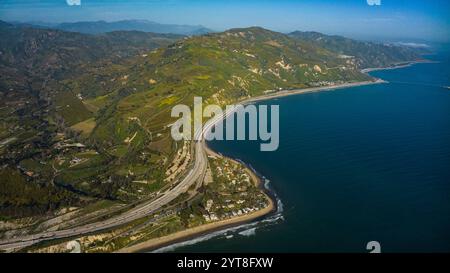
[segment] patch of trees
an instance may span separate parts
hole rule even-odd
[[[40,185],[29,182],[27,182],[21,174],[17,170],[7,169],[0,170],[0,177],[2,178],[0,181],[0,216],[19,217],[23,217],[44,214],[65,206],[79,205],[79,199],[70,192],[47,185]]]

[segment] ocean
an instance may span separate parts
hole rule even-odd
[[[290,96],[257,103],[280,105],[280,146],[276,152],[259,152],[259,141],[215,141],[208,143],[212,149],[227,156],[242,160],[266,178],[282,205],[279,212],[263,221],[216,233],[164,249],[163,251],[190,252],[368,252],[366,246],[369,241],[378,241],[382,252],[450,252],[450,88],[450,63],[449,54],[438,54],[426,57],[440,63],[421,63],[403,69],[375,71],[370,75],[389,81],[389,83]]]

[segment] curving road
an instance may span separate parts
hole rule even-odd
[[[173,188],[168,190],[160,195],[157,199],[144,203],[121,214],[100,222],[92,223],[70,229],[47,232],[19,237],[6,240],[0,240],[0,250],[7,251],[12,251],[26,247],[42,241],[58,239],[70,237],[75,237],[90,233],[96,232],[125,224],[146,216],[156,211],[176,198],[181,194],[185,192],[199,179],[203,179],[205,173],[207,168],[207,158],[203,138],[195,138],[202,140],[194,142],[195,161],[193,167],[184,179]],[[208,122],[203,129],[196,132],[196,136],[203,135],[205,131],[212,127],[213,123],[220,120],[218,116],[217,118]]]

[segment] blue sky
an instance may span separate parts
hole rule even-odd
[[[337,34],[364,39],[411,40],[421,39],[435,41],[450,41],[450,22],[449,18],[450,1],[444,0],[381,0],[381,6],[369,6],[366,0],[242,0],[129,0],[81,0],[81,5],[68,5],[66,1],[79,1],[77,0],[0,0],[0,19],[8,21],[31,21],[66,22],[100,20],[112,21],[124,19],[146,19],[162,23],[187,24],[200,24],[215,30],[223,30],[234,27],[261,26],[277,31],[288,32],[296,30],[312,30],[332,34]]]

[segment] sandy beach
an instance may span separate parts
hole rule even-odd
[[[240,103],[245,104],[266,100],[282,97],[293,95],[310,93],[334,90],[355,87],[368,85],[388,83],[388,82],[381,79],[374,79],[376,80],[357,82],[347,83],[336,85],[316,87],[288,90],[284,90],[264,95],[252,98],[247,99],[240,102]]]
[[[276,210],[276,203],[266,191],[260,178],[251,170],[246,165],[245,167],[246,171],[255,183],[264,193],[268,201],[268,206],[260,210],[247,214],[220,221],[214,222],[191,228],[162,237],[156,238],[121,249],[116,252],[121,253],[148,252],[180,242],[186,241],[212,232],[226,229],[226,228],[238,226],[248,223],[261,218]],[[207,155],[217,157],[224,157],[209,148],[203,139],[203,146],[207,154]],[[228,159],[238,164],[243,164],[233,159],[229,158]]]
[[[425,60],[418,60],[416,61],[407,62],[399,63],[395,64],[390,67],[378,68],[370,68],[362,69],[361,72],[364,73],[368,73],[373,71],[388,70],[400,69],[401,68],[409,67],[415,64],[424,63],[435,63],[435,61]]]
[[[260,218],[272,212],[275,208],[273,200],[267,196],[269,203],[269,205],[265,208],[252,213],[236,217],[191,228],[181,231],[162,237],[149,240],[117,251],[119,253],[123,253],[146,252],[150,251],[179,242],[185,241],[212,232],[248,223]]]
[[[162,237],[153,239],[124,248],[118,251],[120,253],[128,253],[150,251],[184,241],[212,232],[225,229],[231,227],[238,226],[259,219],[276,210],[276,203],[263,188],[261,180],[253,171],[246,167],[246,170],[258,185],[264,192],[270,204],[265,208],[252,213],[224,220],[206,224],[181,231]],[[370,81],[355,82],[329,86],[314,87],[310,88],[288,90],[284,90],[240,101],[241,104],[245,104],[287,96],[293,95],[335,90],[360,86],[388,83],[381,79],[375,79]],[[203,145],[206,152],[209,155],[217,157],[224,157],[210,149],[204,140]],[[225,116],[224,117],[213,120],[212,124],[222,121]],[[365,70],[361,72],[367,73],[375,70]],[[383,68],[387,70],[392,68]],[[232,114],[230,112],[224,115]]]

